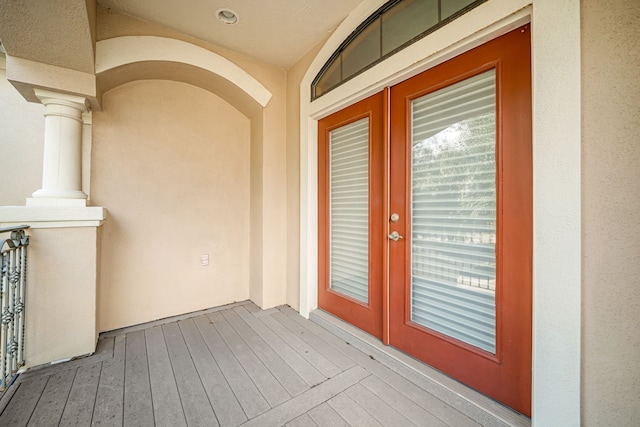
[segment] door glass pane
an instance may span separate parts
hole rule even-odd
[[[368,303],[368,258],[369,194],[369,117],[330,131],[330,286],[333,290],[363,302]]]
[[[496,279],[496,160],[495,71],[491,70],[414,100],[412,104],[412,159],[411,204],[412,214],[411,255],[412,276],[411,285],[411,321],[493,353],[496,345],[495,297]]]

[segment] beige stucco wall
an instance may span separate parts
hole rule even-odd
[[[300,109],[300,84],[309,66],[323,45],[324,41],[316,46],[291,67],[287,72],[287,106],[286,127],[287,191],[287,272],[286,303],[295,309],[299,311],[300,301],[300,259],[299,255],[300,247]]]
[[[583,424],[589,426],[611,425],[620,426],[636,426],[640,421],[640,408],[638,404],[640,393],[640,336],[638,329],[640,298],[637,279],[640,273],[640,148],[638,137],[640,133],[640,50],[637,46],[640,35],[640,2],[633,0],[583,0],[581,4],[582,34],[582,106],[583,152],[582,160],[583,226],[583,301],[582,406]]]
[[[77,227],[70,228],[30,229],[28,233],[31,237],[28,249],[28,267],[26,305],[25,359],[28,367],[47,363],[94,352],[97,338],[96,317],[96,290],[95,285],[99,262],[96,255],[99,229],[95,227]]]
[[[287,274],[286,255],[287,248],[286,185],[286,77],[285,71],[226,49],[180,33],[164,27],[146,22],[98,7],[97,39],[102,40],[123,36],[149,35],[174,38],[202,47],[220,55],[242,68],[261,83],[272,95],[266,107],[249,118],[251,122],[250,151],[250,213],[249,242],[251,254],[249,264],[250,298],[259,305],[266,308],[285,303]],[[231,103],[235,100],[227,99]]]
[[[24,3],[20,2],[3,2],[0,12],[0,24],[3,28],[3,44],[7,47],[7,51],[16,57],[43,62],[68,69],[76,70],[86,73],[92,73],[94,64],[91,26],[89,22],[94,19],[95,11],[95,6],[90,5],[90,1],[75,1],[49,2],[36,1]],[[31,30],[24,33],[24,29]]]
[[[248,119],[216,95],[191,85],[168,81],[139,81],[122,85],[103,96],[103,111],[93,114],[92,185],[92,204],[108,207],[109,217],[103,228],[101,253],[102,259],[99,299],[100,330],[107,330],[249,298],[249,149],[250,123]],[[209,254],[209,266],[202,266],[200,257]]]
[[[263,166],[263,136],[262,132],[263,122],[262,114],[258,114],[251,120],[251,153],[250,164],[251,174],[250,179],[251,183],[250,187],[251,191],[250,196],[250,256],[252,261],[250,264],[250,298],[259,306],[263,306],[262,289],[263,267],[263,224],[262,220],[263,214],[263,188],[262,184]]]
[[[286,303],[286,296],[287,266],[286,262],[287,244],[287,215],[286,204],[287,198],[286,175],[286,76],[283,70],[277,77],[274,87],[275,93],[268,106],[263,110],[262,123],[262,189],[262,241],[263,273],[260,294],[260,298],[253,293],[252,297],[256,302],[261,299],[260,306],[265,309]]]
[[[0,191],[0,206],[15,206],[24,205],[26,198],[41,187],[44,132],[44,106],[40,104],[27,103],[17,90],[6,79],[5,62],[4,58],[0,53],[0,110],[0,182],[5,183]]]

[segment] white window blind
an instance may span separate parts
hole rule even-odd
[[[334,130],[330,132],[330,286],[333,290],[363,302],[368,303],[368,279],[369,259],[368,255],[369,191],[369,119],[365,118]]]
[[[411,320],[419,324],[495,354],[496,340],[495,299],[496,275],[495,245],[496,241],[496,166],[495,71],[491,70],[412,101],[412,229],[411,240],[412,286]]]

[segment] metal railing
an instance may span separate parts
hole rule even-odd
[[[9,386],[15,377],[19,369],[25,364],[24,355],[25,315],[25,302],[27,270],[27,249],[29,242],[29,236],[25,233],[29,226],[24,225],[19,227],[0,228],[0,284],[1,288],[0,305],[0,392]]]

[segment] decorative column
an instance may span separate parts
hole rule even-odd
[[[42,188],[33,193],[33,197],[27,199],[27,206],[86,206],[87,195],[82,191],[82,114],[87,111],[87,100],[83,97],[64,94],[47,90],[35,89],[35,94],[45,107],[45,133]]]

